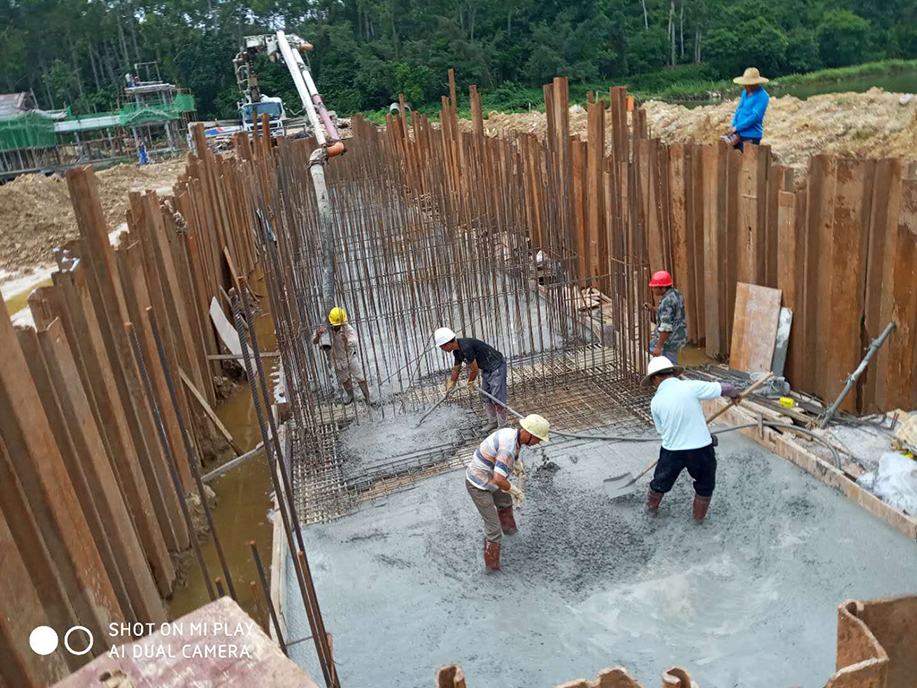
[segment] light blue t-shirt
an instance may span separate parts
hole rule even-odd
[[[651,410],[657,432],[661,435],[663,448],[672,451],[698,449],[708,446],[712,441],[700,401],[704,399],[715,399],[723,395],[720,383],[668,378],[659,385],[651,403]]]

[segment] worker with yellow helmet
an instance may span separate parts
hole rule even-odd
[[[519,453],[523,446],[531,447],[549,440],[549,422],[541,415],[531,414],[520,420],[520,429],[502,428],[492,433],[480,444],[466,470],[465,479],[466,489],[484,521],[484,563],[488,570],[499,570],[503,534],[510,535],[518,532],[513,512],[513,499],[520,505],[524,494],[507,480],[510,475],[524,476],[524,469]]]
[[[368,386],[361,362],[358,353],[358,339],[354,328],[347,323],[347,314],[343,307],[336,306],[330,310],[328,317],[331,344],[330,351],[331,362],[338,380],[347,394],[345,405],[353,402],[355,398],[352,381],[356,380],[367,403],[372,404]],[[317,328],[313,343],[318,345],[322,336],[328,329],[324,325]]]

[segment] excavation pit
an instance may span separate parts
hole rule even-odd
[[[413,490],[392,493],[334,521],[303,529],[312,572],[343,685],[377,687],[429,685],[437,666],[455,662],[464,668],[470,686],[554,686],[578,676],[593,676],[604,667],[622,665],[646,685],[653,685],[667,666],[685,666],[700,686],[821,686],[835,667],[837,605],[847,598],[872,598],[908,592],[909,572],[917,568],[917,550],[909,540],[789,463],[742,436],[724,435],[718,450],[718,484],[707,522],[699,526],[691,520],[691,483],[685,473],[654,518],[643,509],[645,478],[636,494],[610,501],[603,491],[602,478],[627,470],[635,472],[655,457],[659,445],[556,440],[544,452],[560,470],[542,470],[535,451],[527,455],[526,507],[518,514],[519,534],[504,539],[501,572],[486,573],[482,561],[482,523],[464,488],[462,471],[454,470],[416,483]],[[285,618],[290,642],[311,635],[289,561],[286,570]],[[315,675],[319,674],[311,642],[292,646],[290,656]]]

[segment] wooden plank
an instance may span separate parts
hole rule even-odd
[[[800,266],[801,254],[800,248],[801,240],[797,233],[796,214],[796,194],[780,191],[778,197],[778,208],[777,231],[775,242],[778,248],[777,257],[777,288],[783,292],[783,304],[795,314],[797,307],[797,282],[802,275],[796,271]],[[793,356],[794,344],[802,341],[797,331],[805,328],[805,323],[797,320],[797,328],[791,331],[786,365],[783,373],[792,386],[799,388],[798,370],[794,369],[795,360]],[[798,363],[802,363],[800,356]]]
[[[4,594],[0,596],[0,685],[14,687],[49,686],[64,678],[69,672],[62,652],[55,652],[45,656],[38,655],[31,649],[29,639],[33,629],[39,626],[53,626],[53,622],[44,611],[41,598],[32,581],[35,575],[21,555],[4,513],[0,509],[0,578],[4,583]],[[8,462],[5,447],[0,439],[0,463]]]
[[[120,280],[117,275],[112,248],[109,241],[95,177],[88,168],[78,168],[67,172],[68,185],[83,243],[81,259],[95,314],[95,321],[102,336],[106,354],[133,441],[137,459],[162,532],[169,547],[179,549],[166,503],[165,492],[169,489],[164,476],[159,475],[154,455],[158,450],[153,420],[129,343],[123,329],[123,324],[127,319],[127,311]]]
[[[144,314],[150,303],[143,263],[140,242],[134,242],[128,246],[122,245],[116,252],[116,258],[122,267],[119,271],[124,291],[129,321],[135,324],[138,339],[165,429],[181,474],[183,470],[190,474],[189,459],[182,443],[177,415],[171,401],[162,368],[158,363],[155,342]],[[190,537],[175,490],[171,488],[171,480],[166,480],[170,475],[166,458],[160,450],[151,454],[156,465],[164,500],[169,513],[178,548],[183,550],[190,546]]]
[[[892,318],[891,299],[894,287],[893,282],[894,268],[896,260],[895,249],[898,221],[901,210],[904,163],[898,159],[885,159],[877,162],[870,221],[867,255],[865,300],[864,311],[864,339],[871,340],[878,336]],[[878,410],[893,410],[894,406],[889,407],[887,398],[888,386],[889,346],[882,346],[864,374],[865,380],[862,388],[863,410],[868,413]]]
[[[779,289],[772,289],[740,282],[737,286],[735,320],[730,357],[730,367],[747,372],[763,372],[771,370],[780,312],[782,293]]]
[[[832,327],[830,309],[825,307],[830,297],[831,271],[823,269],[825,265],[832,265],[834,245],[833,239],[834,209],[837,159],[821,155],[810,158],[807,195],[807,241],[805,255],[805,319],[807,332],[803,359],[808,363],[805,381],[801,388],[809,393],[825,398],[827,363],[836,334]]]
[[[588,202],[591,267],[591,275],[595,277],[609,273],[607,234],[605,227],[605,186],[603,177],[605,141],[605,112],[604,101],[591,103],[588,113],[588,187],[587,194]],[[592,285],[601,289],[604,285],[599,282]]]
[[[897,326],[886,345],[889,349],[887,380],[887,405],[889,409],[900,408],[911,409],[917,407],[917,357],[914,352],[917,347],[917,285],[914,278],[914,267],[917,263],[917,180],[906,180],[902,187],[901,207],[895,239],[892,285],[891,292],[882,311],[889,311]]]
[[[722,282],[724,277],[723,262],[725,258],[724,242],[726,178],[725,149],[723,145],[716,144],[711,146],[705,146],[703,150],[704,228],[704,267],[705,331],[707,356],[715,358],[725,355],[726,351],[725,329],[723,325],[726,308],[725,297]]]
[[[202,394],[196,388],[193,383],[184,371],[180,369],[180,375],[183,382],[192,394],[192,395],[223,436],[232,447],[238,457],[243,453],[236,444],[228,430],[227,430],[213,410],[210,408]]]
[[[96,637],[96,650],[102,652],[111,645],[106,631],[109,623],[122,620],[117,599],[95,544],[86,536],[88,526],[53,435],[6,309],[0,309],[0,348],[3,352],[4,363],[0,368],[0,432],[24,491],[28,497],[42,534],[65,590],[79,619]]]
[[[59,320],[55,320],[44,330],[38,332],[37,337],[77,454],[82,459],[81,463],[90,489],[96,500],[99,515],[106,528],[112,551],[118,560],[122,578],[130,598],[135,620],[147,623],[160,623],[165,621],[165,611],[157,593],[156,586],[121,491],[107,455],[99,430],[93,420],[90,408],[64,328]]]
[[[28,572],[25,579],[33,585],[38,596],[39,603],[30,608],[37,619],[43,614],[52,628],[69,628],[80,622],[71,600],[56,569],[55,563],[44,540],[39,526],[2,437],[0,437],[0,521],[5,521],[11,539],[5,539],[0,548],[0,569],[7,558],[20,557]],[[90,658],[83,656],[75,656],[68,653],[62,659],[72,670],[83,666]],[[17,581],[3,577],[4,582],[14,590]],[[5,652],[0,652],[0,666],[4,666]],[[20,640],[27,639],[30,628]],[[0,617],[1,626],[6,617]]]
[[[84,669],[66,678],[55,688],[97,688],[100,684],[98,677],[105,674],[124,677],[121,683],[136,688],[184,688],[190,685],[189,676],[195,683],[226,688],[249,688],[253,686],[295,686],[299,688],[318,688],[306,672],[285,656],[278,647],[237,604],[228,597],[222,597],[177,620],[172,633],[156,632],[133,644],[126,644],[111,656],[100,658]],[[213,634],[193,629],[246,629],[244,634],[222,636],[218,642],[224,652],[212,653],[215,643]],[[158,656],[155,661],[143,660],[149,656]]]
[[[721,253],[723,281],[719,285],[725,306],[721,316],[721,327],[725,334],[725,344],[728,348],[731,341],[735,307],[736,285],[738,281],[739,251],[738,245],[739,233],[733,230],[739,224],[739,211],[741,198],[739,192],[740,175],[743,164],[743,153],[728,146],[726,152],[726,208],[725,223],[721,230],[723,234],[723,252]]]
[[[87,478],[83,465],[90,457],[79,453],[71,436],[71,429],[61,407],[59,399],[57,380],[50,375],[35,329],[23,328],[16,331],[17,337],[54,439],[62,459],[75,495],[88,525],[88,533],[95,544],[117,600],[116,618],[119,622],[134,618],[132,603],[121,575],[121,569],[112,550],[108,532],[109,523],[100,515],[97,503],[105,495],[97,495]],[[98,458],[107,462],[107,458],[103,455]],[[72,428],[76,433],[80,428]]]
[[[686,317],[689,339],[693,339],[696,326],[693,318],[687,315],[695,310],[695,295],[690,272],[694,261],[689,259],[689,239],[687,231],[687,216],[685,166],[685,147],[681,144],[673,144],[668,150],[670,165],[670,196],[672,224],[672,249],[674,281],[684,294]]]
[[[694,260],[693,275],[696,304],[694,311],[696,322],[696,344],[704,343],[706,337],[705,288],[705,247],[704,243],[705,227],[704,164],[703,147],[691,143],[692,155],[691,177],[692,181],[692,194],[690,199],[693,212],[693,225],[688,228],[689,232],[693,233]]]
[[[152,494],[137,460],[133,436],[129,430],[125,412],[107,356],[90,295],[81,266],[77,265],[71,270],[54,274],[55,283],[65,295],[64,303],[52,302],[52,306],[63,306],[63,310],[54,312],[63,321],[70,347],[78,347],[85,375],[81,376],[85,387],[93,389],[93,397],[98,405],[102,423],[100,427],[109,439],[110,452],[109,459],[130,510],[147,558],[151,565],[160,595],[166,597],[171,594],[174,577],[174,569],[167,550],[160,520],[154,508]]]
[[[452,108],[457,108],[456,83],[455,78],[455,73],[453,68],[449,68],[448,72],[449,80],[450,102]]]
[[[834,214],[831,261],[822,264],[822,271],[827,264],[830,278],[830,293],[827,300],[821,303],[822,309],[827,311],[830,319],[819,335],[825,337],[824,398],[833,400],[844,387],[847,377],[857,368],[866,345],[861,338],[866,271],[865,267],[872,189],[874,162],[840,158],[837,162],[837,178]],[[850,393],[839,408],[852,413],[857,411],[858,395]]]
[[[767,175],[767,194],[765,242],[765,282],[763,286],[778,288],[779,259],[778,254],[780,249],[779,228],[780,194],[784,192],[792,192],[792,168],[778,165],[774,165],[769,168]]]
[[[588,285],[590,259],[590,248],[584,207],[585,203],[584,190],[585,147],[578,139],[571,143],[572,192],[573,222],[575,243],[574,250],[578,258],[577,266],[578,290]]]

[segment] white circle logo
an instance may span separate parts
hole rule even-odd
[[[57,649],[59,643],[59,639],[55,630],[47,626],[38,626],[30,633],[29,640],[30,647],[36,654],[44,656],[49,655]]]
[[[94,642],[94,638],[90,630],[84,626],[77,625],[69,629],[64,636],[64,647],[72,654],[78,656],[84,655],[91,651]],[[86,649],[78,652],[72,648],[69,643],[70,634],[78,630],[82,630],[88,635],[88,643]],[[55,636],[55,646],[56,644],[56,634]]]

